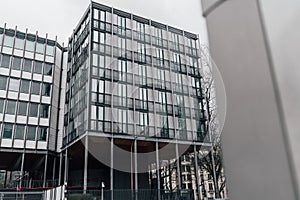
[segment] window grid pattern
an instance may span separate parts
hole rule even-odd
[[[153,136],[167,138],[176,138],[186,140],[196,140],[201,141],[206,133],[205,126],[206,121],[204,113],[201,86],[201,76],[199,72],[198,49],[197,40],[189,38],[183,35],[153,26],[143,22],[133,20],[127,17],[92,8],[91,45],[90,58],[91,78],[88,82],[91,90],[84,93],[92,95],[89,104],[90,116],[85,116],[90,122],[85,128],[105,133]],[[74,94],[66,101],[64,144],[70,142],[80,134],[78,128],[74,128],[73,116],[69,113],[75,108],[72,101]],[[76,81],[77,75],[70,76],[67,88],[72,87]],[[71,41],[69,53],[71,56],[75,41]],[[70,59],[70,74],[74,73],[72,66],[72,59]]]

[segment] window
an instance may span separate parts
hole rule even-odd
[[[163,40],[162,29],[161,29],[154,27],[154,29],[153,33],[155,37],[156,41],[156,44],[161,46],[163,42],[162,43]]]
[[[8,68],[9,66],[10,60],[10,56],[6,55],[2,55],[1,66],[2,67]]]
[[[96,31],[93,31],[93,41],[99,43],[104,44],[105,42],[105,33]]]
[[[30,81],[26,80],[21,80],[21,93],[29,93],[29,89]]]
[[[97,120],[101,120],[101,122],[104,118],[103,111],[103,107],[99,106],[98,107],[93,105],[91,107],[91,119]]]
[[[98,12],[99,14],[99,10],[94,8],[93,11],[93,18],[97,20],[99,19]]]
[[[126,18],[125,17],[117,16],[117,23],[119,27],[125,28],[126,26]]]
[[[23,50],[24,48],[24,39],[16,38],[15,43],[15,48],[18,49]]]
[[[37,42],[36,47],[36,52],[40,54],[43,54],[44,52],[44,44]]]
[[[8,77],[0,76],[0,90],[6,90],[7,78]]]
[[[15,113],[16,101],[12,100],[8,100],[7,103],[6,113],[9,114],[10,114],[14,115]]]
[[[43,87],[42,94],[44,96],[50,96],[51,89],[51,85],[48,83],[43,83]]]
[[[35,62],[34,73],[42,74],[42,62],[37,61]]]
[[[19,102],[18,115],[21,115],[26,116],[27,110],[27,103],[25,102]]]
[[[24,63],[23,70],[27,72],[31,72],[32,65],[32,61],[27,59],[24,59]]]
[[[40,93],[40,83],[38,82],[33,81],[31,87],[31,93],[37,95],[41,94]]]
[[[38,132],[38,140],[41,141],[46,141],[47,137],[47,127],[39,127]]]
[[[136,22],[136,28],[138,36],[138,39],[144,41],[145,39],[145,24],[138,22]]]
[[[46,51],[46,55],[51,56],[55,55],[54,54],[54,46],[47,45]]]
[[[127,73],[126,74],[127,69],[125,68],[127,68],[126,63],[126,61],[122,60],[118,60],[118,66],[119,76],[119,80],[126,81],[126,75]]]
[[[5,35],[4,40],[4,46],[13,47],[13,37],[11,36]]]
[[[51,77],[52,73],[52,65],[47,63],[45,63],[44,66],[44,75],[50,75]]]
[[[119,28],[118,33],[122,35],[125,35],[126,23],[126,18],[124,17],[118,16],[117,19],[117,23],[119,27],[117,28]]]
[[[20,70],[21,62],[21,58],[18,57],[14,57],[12,67],[12,69],[19,70]]]
[[[44,118],[48,118],[49,116],[49,105],[43,104],[40,106],[40,117]]]
[[[27,130],[27,134],[26,139],[29,140],[35,140],[36,127],[34,126],[28,126]]]
[[[104,81],[100,80],[92,79],[92,91],[94,92],[103,93],[104,91]]]
[[[105,21],[106,16],[106,12],[101,10],[100,11],[100,19],[101,21]]]
[[[29,116],[32,117],[37,117],[38,111],[38,104],[36,103],[30,103],[30,111]]]
[[[17,91],[15,92],[19,91],[20,85],[20,80],[18,79],[11,78],[9,84],[9,91]]]
[[[10,139],[12,138],[13,124],[4,124],[4,127],[3,138]]]
[[[32,41],[26,40],[26,45],[25,50],[27,51],[34,52],[34,41]]]
[[[25,125],[16,125],[15,128],[16,126],[15,131],[15,139],[24,139],[24,135]]]
[[[4,101],[4,99],[0,99],[0,113],[3,113]]]

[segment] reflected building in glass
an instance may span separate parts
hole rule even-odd
[[[68,185],[82,187],[84,191],[94,186],[98,187],[101,182],[105,182],[105,188],[111,191],[110,195],[116,198],[119,194],[120,189],[130,189],[138,194],[151,195],[162,198],[172,195],[177,190],[186,189],[183,195],[197,197],[200,193],[200,180],[197,155],[200,148],[209,147],[209,143],[204,142],[207,134],[206,127],[205,106],[201,85],[199,39],[198,35],[107,6],[92,2],[77,26],[69,40],[68,49],[66,94],[64,114],[64,131],[62,152],[65,164],[65,180]]]
[[[61,147],[63,122],[59,122],[59,112],[62,108],[59,107],[61,98],[65,96],[61,94],[62,68],[63,48],[54,40],[34,34],[19,31],[17,29],[9,29],[5,28],[0,28],[0,150],[0,166],[3,173],[1,184],[4,188],[16,188],[36,187],[42,187],[53,186],[53,179],[58,179],[58,171],[55,171],[59,162],[57,155]]]

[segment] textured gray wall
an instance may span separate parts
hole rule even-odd
[[[272,79],[272,68],[265,42],[257,2],[252,0],[229,0],[224,2],[208,14],[207,18],[209,41],[213,59],[218,66],[223,77],[226,89],[227,99],[227,115],[223,132],[223,136],[224,158],[228,183],[230,199],[237,200],[259,200],[277,200],[287,199],[292,200],[297,198],[293,186],[293,181],[290,164],[292,159],[288,159],[287,148],[284,138],[287,133],[284,128],[284,124],[280,117],[280,105],[276,99],[276,94],[274,88],[274,79]],[[269,22],[276,23],[273,18],[268,18]],[[203,7],[207,8],[210,6],[204,5]],[[276,10],[272,10],[273,15]],[[273,2],[268,1],[269,5]],[[279,71],[276,67],[275,72]],[[202,2],[206,4],[207,0]]]

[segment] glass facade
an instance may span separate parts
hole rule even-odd
[[[64,110],[63,152],[73,154],[74,148],[79,148],[81,141],[89,146],[97,145],[96,152],[82,148],[84,159],[76,161],[71,159],[69,170],[68,182],[74,181],[78,178],[76,174],[80,173],[84,175],[80,183],[84,190],[87,189],[89,177],[98,176],[105,180],[109,189],[130,189],[134,184],[136,188],[153,189],[158,191],[170,188],[199,190],[199,175],[197,171],[196,156],[198,151],[203,144],[207,142],[207,129],[206,109],[202,87],[199,39],[197,35],[129,13],[92,2],[92,4],[86,12],[69,40],[67,61],[66,94]],[[108,161],[99,160],[91,162],[90,154],[99,154],[102,148],[106,150],[104,155],[100,153],[100,157],[109,156]],[[140,156],[137,152],[150,152],[155,152],[154,156]],[[168,144],[168,156],[158,150]],[[118,147],[125,148],[128,154],[123,155],[118,152]],[[71,167],[84,162],[84,167],[79,169]],[[122,168],[127,166],[132,169],[123,173]],[[96,167],[96,162],[109,167]],[[132,171],[135,163],[134,170],[146,170],[141,173]],[[181,166],[185,161],[189,160],[188,164]]]
[[[68,62],[68,74],[66,90],[64,145],[76,138],[87,131],[92,131],[113,134],[121,134],[152,137],[197,141],[202,141],[206,135],[206,123],[201,86],[201,79],[199,61],[199,43],[196,35],[136,16],[120,11],[113,14],[111,10],[94,7],[91,14],[86,15],[69,43]]]

